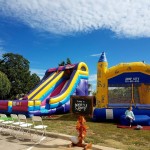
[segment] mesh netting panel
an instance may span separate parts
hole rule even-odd
[[[121,87],[123,86],[119,87],[121,86],[112,87],[112,86],[108,88],[108,103],[131,103],[132,97],[132,89],[131,85],[127,85],[129,86]],[[139,103],[140,100],[139,99],[138,86],[134,86],[133,90],[134,88],[133,96],[134,94],[134,101],[135,103]]]

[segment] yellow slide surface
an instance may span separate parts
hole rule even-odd
[[[37,100],[41,99],[39,98],[43,96],[41,95],[44,95],[51,87],[55,85],[56,81],[57,83],[59,79],[62,78],[62,77],[64,73],[64,71],[61,72],[54,75],[56,76],[53,76],[53,80],[51,77],[52,81],[48,80],[51,82],[49,84],[47,81],[41,89],[40,92],[37,93],[32,100]]]
[[[57,74],[55,73],[53,74],[47,79],[39,86],[33,91],[31,91],[33,92],[28,95],[28,99],[32,99],[30,98],[42,88],[46,85],[44,84],[46,84]]]

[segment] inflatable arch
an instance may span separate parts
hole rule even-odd
[[[150,104],[150,65],[146,64],[143,62],[142,62],[122,63],[118,65],[108,68],[108,65],[105,53],[103,52],[100,57],[97,67],[97,91],[96,96],[97,104],[96,104],[98,109],[99,108],[107,107],[109,102],[108,95],[108,89],[109,85],[121,84],[126,85],[132,85],[130,86],[138,85],[138,90],[139,94],[140,104]],[[130,101],[133,102],[133,100]]]

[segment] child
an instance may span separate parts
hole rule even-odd
[[[133,121],[134,119],[135,121],[135,117],[132,110],[132,106],[131,105],[128,109],[127,111],[126,109],[125,115],[128,120],[129,118],[130,124],[130,128]]]

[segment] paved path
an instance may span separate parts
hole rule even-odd
[[[58,150],[56,149],[65,150],[79,150],[83,148],[73,147],[75,148],[70,148],[68,147],[71,142],[70,141],[56,138],[46,137],[38,137],[36,140],[32,141],[29,139],[31,138],[26,136],[26,138],[21,140],[20,138],[18,139],[14,138],[14,137],[7,134],[8,135],[1,135],[0,138],[0,150],[11,150],[9,149],[14,150]]]
[[[16,138],[13,136],[8,134],[4,134],[0,133],[0,150],[35,150],[70,150],[83,150],[83,148],[79,147],[75,147],[69,148],[69,144],[71,144],[72,143],[68,140],[70,136],[62,134],[51,133],[47,133],[47,135],[46,137],[38,136],[33,136],[34,141],[31,141],[29,134],[25,135],[23,140],[22,137],[22,133],[20,136],[17,132],[18,138]],[[105,147],[101,146],[93,145],[93,150],[117,150],[113,148]]]

